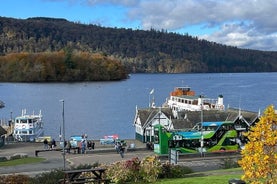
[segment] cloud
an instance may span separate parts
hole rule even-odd
[[[203,32],[199,32],[198,37],[224,44],[247,48],[267,50],[277,50],[277,33],[276,29],[277,25],[277,18],[276,14],[277,0],[190,0],[55,0],[58,1],[67,1],[73,4],[73,2],[89,6],[110,5],[124,7],[126,11],[125,18],[121,20],[128,22],[134,21],[140,23],[140,28],[147,30],[153,28],[161,31],[161,29],[176,32],[184,28],[197,25],[202,25]],[[205,28],[217,28],[209,30],[217,30],[214,32],[209,34],[205,33]]]
[[[158,1],[154,0],[148,1],[141,1],[138,7],[134,7],[130,10],[129,14],[132,19],[140,19],[143,29],[148,29],[152,28],[157,29],[165,29],[171,31],[175,31],[184,27],[188,27],[192,25],[203,25],[203,32],[206,27],[219,27],[219,30],[209,35],[203,35],[199,34],[199,37],[220,43],[245,48],[249,48],[263,50],[277,50],[277,34],[276,36],[277,18],[276,13],[277,1],[273,0],[231,0],[233,1],[225,0],[220,1],[216,0],[189,0],[185,1],[181,0],[170,0],[172,1],[162,0]]]
[[[217,31],[209,35],[202,35],[198,37],[204,39],[211,41],[224,44],[227,45],[235,46],[241,48],[249,48],[259,50],[276,50],[277,48],[277,35],[276,33],[268,34],[264,34],[256,30],[253,24],[247,25],[249,24],[241,23],[234,23],[232,24],[228,23],[230,24],[225,24]]]

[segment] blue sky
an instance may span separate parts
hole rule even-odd
[[[276,14],[277,4],[277,0],[2,0],[0,8],[0,16],[25,19],[31,17],[43,17],[64,18],[70,21],[79,22],[87,24],[95,24],[107,27],[127,28],[147,30],[153,28],[159,30],[165,30],[182,34],[187,34],[218,43],[234,46],[241,48],[254,49],[272,51],[277,51],[277,18]]]

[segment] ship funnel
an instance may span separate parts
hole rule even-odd
[[[221,106],[225,105],[223,103],[223,95],[219,95],[218,98],[218,103],[217,101],[218,105],[223,105]]]
[[[204,96],[200,95],[199,94],[198,101],[198,106],[203,105],[203,101],[202,97]]]

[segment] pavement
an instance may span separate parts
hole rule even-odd
[[[57,151],[51,150],[53,151],[39,152],[37,156],[45,159],[44,161],[37,163],[5,167],[0,167],[0,175],[18,174],[22,174],[31,176],[35,176],[44,172],[48,172],[52,170],[59,169],[63,170],[65,165],[65,170],[67,170],[77,166],[82,165],[88,164],[92,165],[96,163],[101,164],[110,164],[118,161],[127,160],[137,157],[141,160],[143,158],[150,155],[154,155],[154,152],[146,149],[146,145],[136,140],[126,140],[127,145],[134,144],[136,148],[132,149],[128,149],[124,154],[124,158],[121,158],[120,154],[117,153],[113,145],[101,145],[99,141],[95,141],[95,150],[87,150],[87,154],[81,154],[75,153],[65,154],[65,158],[61,150]],[[0,157],[7,157],[11,156],[15,154],[22,154],[27,155],[30,157],[35,157],[35,151],[44,149],[43,143],[16,143],[12,142],[14,143],[9,143],[0,148]],[[195,159],[187,157],[187,159],[177,163],[191,168],[196,172],[200,172],[204,171],[220,169],[222,162],[222,158],[214,159],[209,159],[204,157],[200,159],[195,158]],[[164,161],[168,158],[160,158]]]
[[[132,158],[137,157],[141,159],[148,155],[154,155],[153,151],[146,150],[146,145],[136,140],[126,140],[127,145],[134,144],[135,148],[127,150],[124,154],[124,158],[121,158],[120,154],[117,153],[113,145],[101,145],[99,141],[95,141],[95,150],[87,150],[86,154],[81,154],[75,153],[65,154],[65,157],[63,157],[63,152],[59,150],[60,151],[53,151],[39,152],[37,157],[45,158],[45,161],[39,163],[19,165],[15,166],[4,167],[0,167],[0,175],[15,174],[22,174],[32,176],[45,172],[48,172],[55,169],[63,169],[65,163],[65,169],[69,169],[80,165],[90,164],[92,165],[96,163],[103,164],[110,164],[115,162],[124,160],[128,160]],[[21,154],[28,155],[28,157],[35,157],[35,150],[44,150],[43,143],[25,143],[11,142],[13,143],[8,143],[1,148],[0,149],[0,157],[9,157],[15,154]]]

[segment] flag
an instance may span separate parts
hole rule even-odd
[[[154,88],[150,91],[150,95],[152,95],[154,92]]]

